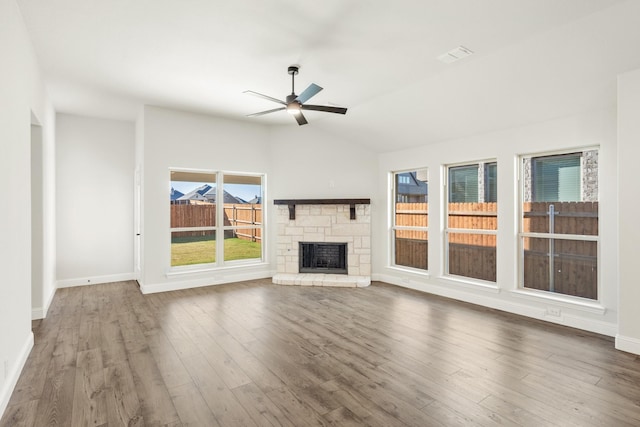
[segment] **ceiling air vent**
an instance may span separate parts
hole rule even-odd
[[[463,46],[458,46],[460,47],[455,48],[444,54],[440,55],[437,59],[445,64],[449,64],[455,62],[468,56],[474,52]]]

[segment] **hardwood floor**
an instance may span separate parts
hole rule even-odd
[[[361,289],[278,286],[264,280],[142,296],[134,282],[59,289],[46,319],[34,323],[35,345],[1,422],[0,426],[293,426],[324,425],[355,426],[511,426],[640,426],[640,357],[614,350],[613,339],[379,283]]]

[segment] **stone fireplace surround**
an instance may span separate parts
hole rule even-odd
[[[371,220],[369,199],[298,199],[296,200],[274,200],[277,207],[277,271],[272,280],[274,284],[287,285],[346,287],[365,287],[371,283],[371,235],[370,224]],[[299,273],[299,242],[326,242],[347,243],[347,274]]]

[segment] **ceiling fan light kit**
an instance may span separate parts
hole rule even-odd
[[[295,90],[295,77],[299,72],[299,65],[292,65],[288,67],[288,74],[291,75],[292,83],[292,90],[291,94],[286,96],[285,101],[256,92],[248,90],[244,92],[274,102],[284,105],[282,107],[251,114],[247,117],[255,117],[260,116],[274,112],[285,110],[294,117],[299,125],[303,125],[308,123],[302,112],[304,110],[319,111],[340,114],[346,114],[348,108],[332,106],[310,105],[304,103],[324,89],[312,82],[300,95],[296,95]]]

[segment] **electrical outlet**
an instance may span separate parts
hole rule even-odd
[[[557,317],[561,317],[561,308],[547,307],[547,315]]]

